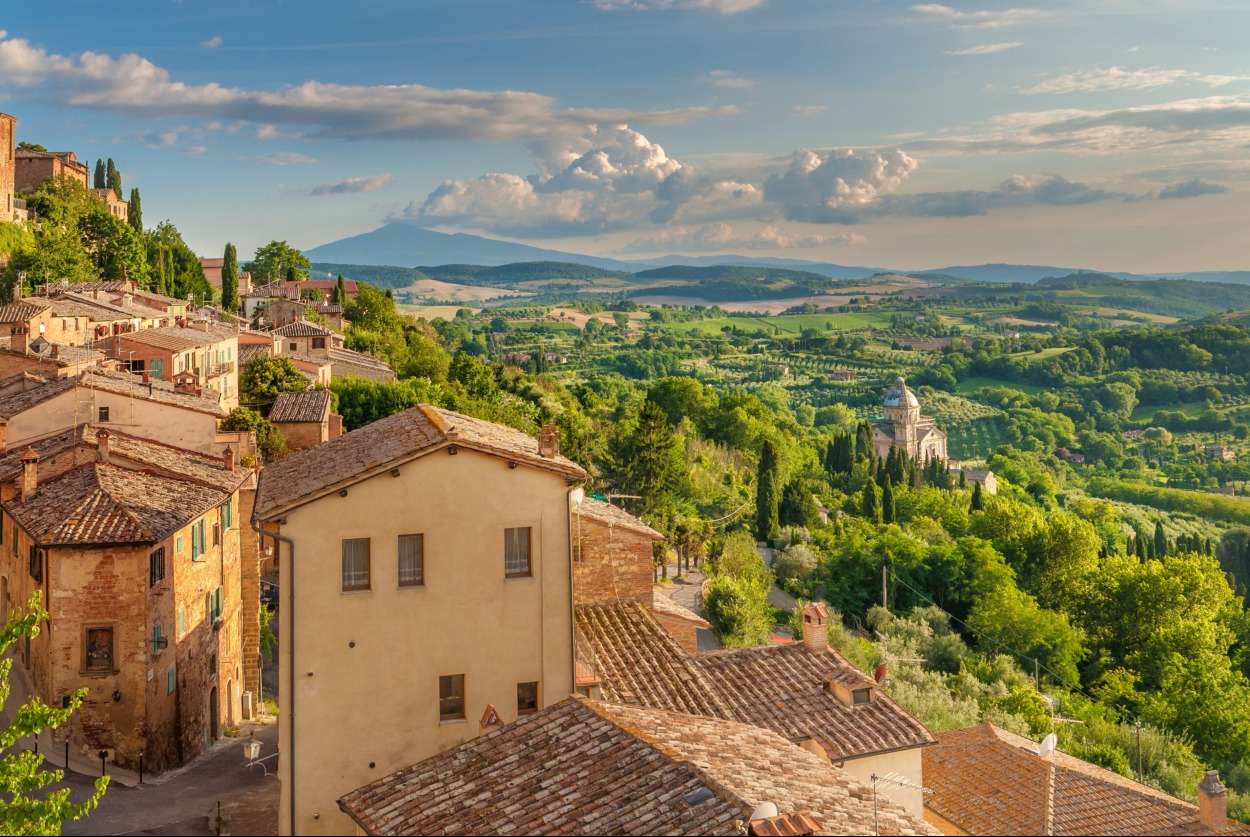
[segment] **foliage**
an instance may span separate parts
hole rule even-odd
[[[779,528],[779,509],[781,485],[780,466],[777,447],[772,441],[765,441],[760,457],[756,483],[756,536],[761,540],[766,541],[771,539]]]
[[[228,313],[238,312],[240,305],[237,254],[234,245],[228,242],[225,246],[223,254],[223,263],[221,271],[221,308]]]
[[[292,275],[297,280],[309,279],[310,262],[302,252],[288,245],[286,241],[275,240],[257,249],[252,260],[244,264],[244,270],[250,272],[258,283],[287,278]]]
[[[260,413],[245,407],[240,406],[231,411],[220,424],[222,431],[248,431],[254,433],[258,447],[269,461],[274,461],[285,455],[287,449],[284,437],[279,429],[275,427]]]
[[[5,754],[0,759],[0,785],[6,798],[0,802],[0,834],[60,834],[63,821],[80,819],[96,808],[109,783],[107,775],[96,780],[93,793],[81,803],[75,804],[69,801],[70,788],[65,787],[40,795],[39,791],[63,779],[64,770],[41,770],[44,756],[32,750],[15,747],[22,738],[37,734],[46,728],[56,729],[79,708],[88,692],[84,687],[71,696],[65,709],[53,709],[36,697],[16,709],[12,722],[0,732],[0,748]],[[0,635],[0,653],[6,652],[19,639],[37,636],[40,631],[39,623],[49,617],[43,608],[41,592],[35,591],[25,610],[15,609]],[[9,679],[13,663],[12,656],[5,656],[0,662],[0,704],[6,703],[11,691]]]
[[[250,406],[263,408],[265,412],[281,392],[301,392],[309,389],[309,381],[288,357],[280,355],[257,355],[245,364],[239,377],[239,385],[243,401]]]

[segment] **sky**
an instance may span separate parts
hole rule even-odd
[[[169,218],[200,255],[219,256],[227,240],[245,257],[273,238],[306,249],[398,221],[616,258],[729,253],[909,269],[998,261],[1146,272],[1250,269],[1250,3],[1240,0],[950,0],[950,4],[863,0],[297,0],[61,0],[54,15],[36,3],[7,4],[0,12],[0,110],[18,117],[18,139],[117,163],[125,190],[140,189],[146,225]]]

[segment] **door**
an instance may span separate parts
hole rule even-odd
[[[219,736],[219,711],[218,690],[215,685],[210,691],[209,702],[209,722],[208,735],[210,744],[216,741]]]

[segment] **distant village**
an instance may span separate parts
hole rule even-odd
[[[560,430],[549,424],[536,436],[424,403],[345,434],[327,388],[335,378],[395,379],[384,360],[343,347],[343,304],[333,302],[333,281],[255,282],[240,273],[241,319],[121,282],[48,283],[0,308],[0,601],[5,618],[39,592],[50,615],[44,630],[17,649],[14,676],[50,705],[86,688],[83,706],[52,737],[53,749],[141,775],[193,764],[233,729],[258,718],[262,711],[262,590],[277,589],[279,834],[309,834],[1250,834],[1226,815],[1223,784],[1212,770],[1190,804],[992,724],[934,734],[888,696],[889,667],[860,672],[831,642],[830,610],[819,600],[801,606],[802,634],[753,647],[707,650],[710,623],[653,585],[654,554],[665,537],[619,505],[587,494],[588,472],[561,453]],[[223,430],[220,423],[240,401],[240,373],[249,360],[286,357],[309,379],[308,391],[278,395],[268,418],[285,436],[290,454],[264,466],[252,432]],[[899,376],[871,429],[878,458],[903,449],[916,461],[936,460],[993,495],[996,475],[949,460],[946,435]],[[0,117],[0,205],[12,220],[26,217],[17,195],[54,176],[89,177],[73,153],[15,150],[12,117]],[[206,277],[220,289],[222,260],[203,259]],[[107,188],[98,197],[124,218],[126,202]]]

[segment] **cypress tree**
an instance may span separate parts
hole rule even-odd
[[[109,179],[108,186],[119,198],[122,194],[122,183],[120,171],[114,170]]]
[[[861,512],[865,518],[874,523],[881,523],[881,515],[875,482],[869,481],[865,483],[861,498]]]
[[[959,479],[959,489],[962,490],[967,487],[967,481],[965,472],[961,468]]]
[[[764,541],[770,540],[779,529],[780,478],[779,465],[779,454],[773,441],[765,441],[761,453],[757,475],[756,534],[758,539]]]
[[[1154,553],[1155,557],[1161,558],[1167,555],[1168,551],[1168,545],[1166,535],[1162,525],[1161,520],[1157,520],[1155,525],[1154,534]]]
[[[97,159],[94,171],[93,184],[93,188],[98,189],[102,189],[106,188],[107,182],[106,178],[105,165],[103,159]]]
[[[223,310],[232,314],[236,312],[239,306],[237,250],[232,243],[227,243],[225,247],[223,257],[221,293],[221,304]]]
[[[103,185],[99,188],[113,188],[115,181],[119,190],[120,188],[120,177],[115,166],[113,159],[111,157],[107,159],[105,166],[105,176]]]
[[[128,203],[128,223],[134,230],[142,232],[143,228],[141,203],[139,191],[136,187],[130,190],[130,197]]]
[[[347,302],[347,297],[345,287],[345,282],[343,274],[339,273],[337,277],[336,285],[332,299],[333,303],[344,306]]]
[[[883,523],[890,524],[895,522],[896,512],[894,493],[891,478],[887,475],[886,479],[882,488],[881,507],[881,519]]]
[[[874,452],[871,428],[868,422],[862,421],[857,426],[854,454],[857,460],[872,457]]]
[[[977,482],[973,486],[970,509],[972,511],[981,511],[984,507],[984,503],[982,494],[981,483]]]

